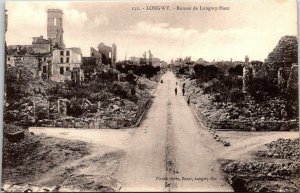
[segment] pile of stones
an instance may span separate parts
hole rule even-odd
[[[300,175],[299,148],[299,139],[292,140],[290,139],[277,139],[279,140],[266,144],[268,151],[261,151],[257,154],[258,158],[255,160],[253,159],[249,161],[229,160],[225,161],[222,166],[222,170],[226,173],[228,182],[229,182],[235,191],[240,192],[295,192],[299,191],[300,185],[299,181]],[[262,157],[269,157],[274,159],[268,159],[258,160]]]
[[[268,144],[266,144],[267,148],[267,150],[258,152],[258,156],[263,157],[267,157],[278,158],[295,160],[299,160],[300,156],[300,148],[299,139],[293,139],[295,140],[289,139],[285,139],[281,138],[276,141],[274,141]]]
[[[225,166],[223,169],[226,173],[233,173],[234,175],[247,176],[245,175],[256,178],[256,180],[261,179],[267,179],[271,180],[276,178],[278,177],[283,178],[281,179],[288,178],[294,176],[299,176],[300,172],[300,163],[296,162],[278,163],[267,162],[259,161],[249,161],[245,162],[237,161],[233,161]]]

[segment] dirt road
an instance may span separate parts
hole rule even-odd
[[[135,133],[131,139],[127,157],[127,161],[124,172],[123,184],[121,191],[146,191],[144,190],[156,191],[232,191],[231,187],[225,182],[219,169],[214,149],[222,147],[215,142],[206,129],[200,127],[193,113],[182,96],[181,88],[178,84],[178,94],[176,97],[174,91],[177,79],[170,71],[162,77],[164,83],[159,85],[156,91],[154,103],[148,113],[145,120]]]

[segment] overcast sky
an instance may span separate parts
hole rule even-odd
[[[127,57],[134,56],[141,57],[144,51],[151,49],[153,55],[167,61],[180,57],[191,56],[194,61],[200,58],[210,61],[214,60],[244,60],[245,55],[249,55],[250,60],[264,60],[276,45],[280,38],[285,35],[297,35],[297,23],[296,0],[266,0],[236,1],[214,1],[214,3],[207,3],[207,1],[196,1],[192,3],[184,2],[178,3],[166,2],[162,3],[130,2],[62,2],[57,1],[47,2],[5,2],[8,16],[8,30],[6,34],[7,45],[22,44],[31,44],[32,37],[43,35],[47,38],[47,9],[52,8],[62,9],[64,13],[64,40],[66,47],[81,47],[84,56],[90,56],[90,47],[96,47],[102,41],[107,45],[116,44],[118,51],[117,56],[119,60],[123,60],[127,52]],[[215,7],[222,6],[231,8],[227,11],[182,11],[174,10],[175,6],[195,7]],[[167,11],[149,11],[141,9],[153,5],[166,5],[173,9]],[[131,11],[132,6],[139,6],[142,11]]]

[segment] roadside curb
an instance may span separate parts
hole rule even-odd
[[[194,105],[191,105],[191,108],[199,123],[203,128],[210,130],[212,130],[212,129],[205,126],[202,122],[195,109]]]
[[[138,120],[138,122],[133,125],[132,125],[128,127],[123,127],[124,129],[129,128],[134,128],[139,126],[142,120],[143,119],[146,112],[150,107],[152,103],[152,98],[154,98],[154,95],[160,82],[161,78],[160,78],[157,85],[154,90],[152,94],[151,93],[151,98],[150,98],[145,106],[145,109],[142,114]]]
[[[216,140],[214,141],[221,143],[226,147],[230,146],[231,145],[230,142],[223,140],[219,137],[216,133],[217,130],[215,129],[209,128],[205,126],[204,125],[201,120],[196,111],[193,104],[192,106],[191,104],[191,108],[198,121],[198,122],[202,127],[206,129],[212,134],[214,139]]]
[[[137,122],[136,124],[135,122],[135,124],[128,127],[123,127],[119,129],[133,128],[138,127],[140,124],[142,120],[143,119],[146,112],[150,107],[152,103],[152,101],[150,98],[145,106],[145,108],[143,112]]]

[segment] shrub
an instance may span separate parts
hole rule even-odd
[[[127,92],[124,87],[123,87],[119,84],[116,82],[114,82],[109,89],[109,92],[113,93],[113,94],[122,98],[128,98],[127,93]]]
[[[185,73],[189,71],[189,67],[187,66],[183,67],[180,67],[179,70],[179,74],[187,74]]]
[[[278,96],[278,92],[277,81],[276,79],[273,79],[267,76],[264,76],[260,77],[252,77],[252,78],[249,85],[249,93],[253,96],[256,101],[264,101],[266,98],[266,96]]]
[[[229,72],[230,75],[237,76],[242,76],[243,74],[243,68],[241,64],[237,65],[234,67],[229,68],[228,72]]]
[[[232,76],[230,75],[228,76],[224,76],[221,81],[222,81],[222,84],[223,82],[225,86],[229,89],[235,88],[242,89],[243,85],[243,81],[241,77],[236,76]]]
[[[83,100],[82,99],[78,99],[75,97],[74,97],[70,100],[70,104],[67,109],[68,115],[70,115],[76,117],[77,117],[83,114],[83,110],[82,105]]]
[[[238,102],[244,99],[244,97],[243,93],[241,89],[234,88],[230,90],[229,95],[229,100],[232,102]]]
[[[220,79],[224,76],[224,72],[219,68],[213,65],[204,65],[198,64],[194,66],[195,76],[195,77],[199,79],[203,82],[206,82],[211,80],[215,78]]]

